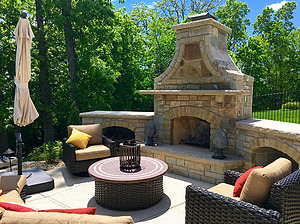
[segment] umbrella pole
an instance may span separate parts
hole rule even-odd
[[[22,175],[22,151],[24,144],[23,142],[22,144],[22,139],[21,135],[20,128],[18,125],[16,128],[16,153],[18,161],[18,175]]]

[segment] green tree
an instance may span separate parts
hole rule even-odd
[[[267,84],[269,73],[270,67],[269,69],[270,64],[267,63],[270,57],[270,51],[268,50],[268,46],[264,39],[260,36],[253,36],[248,38],[248,41],[239,48],[238,53],[234,56],[237,60],[237,64],[240,69],[246,74],[254,77],[254,94],[264,94],[270,92],[270,90]]]
[[[221,23],[231,28],[232,29],[232,33],[228,35],[228,49],[232,55],[236,54],[236,53],[242,45],[242,44],[246,42],[248,37],[247,32],[247,26],[251,25],[250,24],[250,20],[247,17],[247,15],[250,11],[246,3],[243,3],[239,1],[233,0],[227,0],[225,4],[218,7],[218,8],[214,13],[214,15],[218,18]]]
[[[53,132],[53,128],[52,117],[48,108],[51,106],[51,91],[49,79],[47,49],[45,37],[43,20],[44,16],[43,4],[43,0],[35,0],[36,7],[37,33],[38,42],[39,56],[39,78],[41,89],[42,103],[44,107],[42,111],[43,123],[43,142],[52,142],[54,139]]]
[[[204,12],[208,12],[214,9],[220,4],[221,0],[201,0],[203,1],[195,0],[183,0],[179,1],[175,0],[162,0],[157,2],[155,6],[156,11],[158,11],[162,17],[166,18],[170,21],[176,22],[178,23],[184,20],[191,12],[198,13]]]
[[[269,69],[268,85],[275,91],[280,91],[287,90],[296,88],[291,81],[295,81],[295,77],[294,68],[297,62],[297,52],[294,45],[295,44],[293,40],[295,29],[291,20],[293,17],[293,10],[296,9],[296,2],[288,2],[281,8],[275,12],[273,9],[269,8],[264,9],[262,14],[257,16],[257,20],[254,24],[254,33],[262,37],[268,45],[268,49],[270,57],[266,64]]]

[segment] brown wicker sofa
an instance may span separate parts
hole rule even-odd
[[[186,212],[185,223],[188,224],[204,223],[208,224],[223,223],[247,223],[260,224],[277,223],[281,223],[300,224],[300,170],[298,169],[282,179],[276,182],[272,186],[266,201],[264,205],[260,206],[247,202],[238,200],[234,198],[226,196],[195,186],[187,185],[186,192]],[[236,181],[243,173],[232,171],[226,171],[224,174],[224,182],[230,185],[234,185]]]
[[[23,212],[9,211],[4,209],[0,206],[0,224],[38,224],[42,223],[51,224],[94,224],[135,224],[131,216],[127,216],[115,217],[99,215],[77,214],[72,214],[52,212]],[[23,175],[19,175],[15,176],[0,176],[0,187],[3,191],[2,198],[5,202],[11,202],[15,203],[24,204],[26,193],[25,185],[26,183],[26,177]]]
[[[88,145],[86,149],[81,149],[70,143],[66,143],[67,138],[63,139],[63,160],[70,173],[75,174],[83,173],[88,171],[89,166],[101,159],[106,158],[112,156],[116,156],[116,143],[108,138],[102,134],[102,128],[101,124],[94,124],[90,125],[72,125],[68,126],[68,137],[71,135],[73,128],[90,135],[93,137],[89,141]]]

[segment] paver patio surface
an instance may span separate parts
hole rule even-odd
[[[167,173],[164,177],[164,195],[162,200],[157,204],[147,209],[132,211],[120,211],[108,209],[101,206],[96,203],[94,195],[94,179],[88,176],[89,175],[76,176],[71,175],[65,166],[63,166],[46,172],[55,179],[55,187],[53,190],[27,196],[26,203],[39,209],[64,208],[97,207],[96,214],[104,215],[117,216],[130,215],[134,219],[135,223],[148,224],[152,224],[156,223],[163,224],[183,224],[185,220],[185,189],[190,183],[207,189],[215,185],[213,184],[185,177],[171,173]]]

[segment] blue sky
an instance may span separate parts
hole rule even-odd
[[[277,10],[288,0],[239,0],[242,2],[246,2],[251,11],[248,15],[248,17],[251,21],[253,24],[256,20],[257,15],[262,13],[263,9],[267,7],[267,6],[271,7],[275,10]],[[121,4],[117,2],[119,2],[119,0],[113,0],[114,5],[115,4],[116,8],[125,7],[127,12],[129,12],[132,10],[133,6],[135,3],[139,3],[139,4],[143,2],[147,5],[152,6],[158,1],[154,0],[125,0],[125,3]],[[297,4],[297,8],[294,12],[294,17],[293,21],[294,25],[296,28],[300,28],[300,0],[294,0]],[[248,35],[252,35],[252,27],[248,27]],[[224,4],[225,0],[223,0]]]

